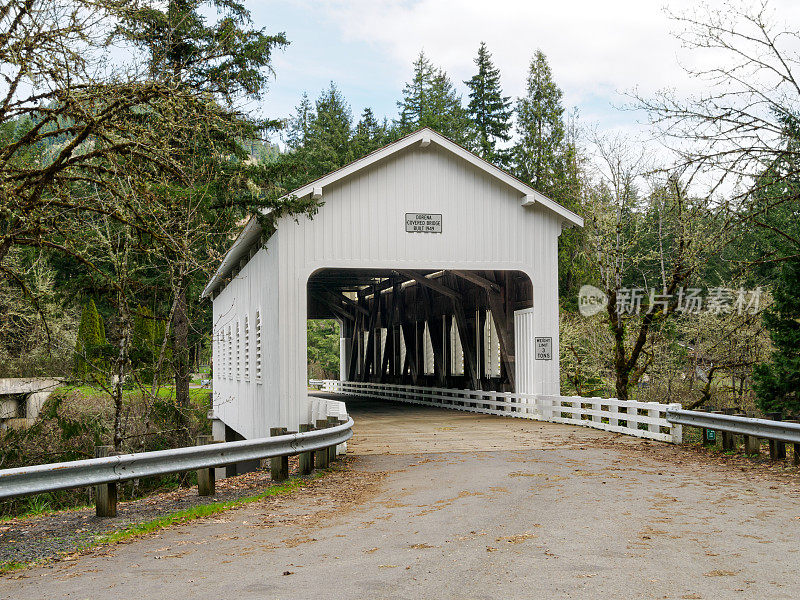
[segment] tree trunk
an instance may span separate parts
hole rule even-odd
[[[113,443],[115,450],[119,450],[121,444],[123,440],[122,421],[123,397],[123,391],[131,337],[131,320],[127,305],[123,298],[119,306],[121,322],[120,323],[120,333],[119,348],[115,362],[113,389],[114,413],[113,435],[114,435]]]
[[[12,245],[12,239],[9,235],[9,237],[5,237],[0,245],[0,265],[8,253]]]
[[[178,415],[178,427],[183,430],[184,434],[188,437],[189,386],[190,381],[188,337],[189,330],[188,311],[188,305],[186,295],[186,277],[180,276],[177,280],[175,309],[173,316],[173,353],[175,385],[175,394],[176,408]]]

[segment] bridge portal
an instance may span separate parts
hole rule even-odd
[[[525,184],[426,127],[293,192],[294,197],[312,197],[323,204],[314,218],[283,216],[267,240],[256,217],[246,224],[202,294],[213,299],[213,397],[215,418],[243,438],[264,437],[272,426],[297,430],[307,411],[307,318],[337,318],[341,324],[342,380],[414,383],[536,394],[559,394],[558,333],[558,239],[563,227],[582,226],[581,218]]]

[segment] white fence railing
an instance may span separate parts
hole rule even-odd
[[[345,402],[331,399],[308,397],[307,399],[305,415],[301,415],[301,422],[313,424],[320,420],[324,420],[331,416],[335,417],[341,422],[346,422],[349,417],[347,411]],[[347,446],[347,442],[337,445],[337,455],[342,455],[346,454]],[[313,382],[318,381],[321,387],[322,382],[317,380],[310,380],[310,386]]]
[[[383,383],[359,382],[332,380],[310,380],[310,385],[326,392],[391,400],[480,413],[553,422],[590,427],[607,431],[666,442],[680,443],[682,439],[682,426],[666,421],[666,410],[681,409],[681,404],[666,404],[651,402],[621,401],[613,398],[607,399],[596,397],[572,397],[475,390],[464,390]]]

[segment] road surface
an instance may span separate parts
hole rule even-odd
[[[787,599],[800,597],[800,545],[800,486],[796,477],[714,463],[689,451],[585,429],[402,405],[349,403],[357,428],[345,466],[293,495],[267,500],[127,543],[0,579],[0,598],[140,599],[145,598],[257,599],[286,598],[488,599],[507,598]]]

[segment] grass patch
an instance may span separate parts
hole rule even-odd
[[[308,484],[309,478],[295,477],[284,483],[271,486],[266,490],[255,495],[237,499],[200,505],[186,509],[146,522],[131,525],[121,530],[96,538],[88,545],[81,547],[82,551],[98,545],[111,544],[148,534],[161,529],[193,520],[206,517],[268,497],[280,495],[292,492]],[[315,473],[310,479],[315,479],[324,473]]]
[[[66,512],[75,511],[89,508],[93,508],[93,505],[86,504],[73,506],[65,508],[52,508],[48,503],[45,507],[41,508],[37,506],[31,506],[26,511],[16,515],[12,514],[0,515],[0,523],[2,523],[18,519],[24,519],[36,517],[47,516],[59,513]]]
[[[0,575],[9,573],[33,566],[38,563],[36,561],[25,563],[27,562],[9,561],[4,563],[0,563]]]
[[[324,476],[332,471],[328,470],[316,472],[307,477],[294,477],[283,483],[271,486],[265,490],[254,495],[231,500],[200,505],[179,511],[142,523],[133,524],[114,532],[96,537],[90,542],[76,548],[75,552],[80,553],[85,552],[97,546],[108,545],[140,537],[171,526],[210,516],[266,498],[290,493],[307,485],[309,482]],[[9,561],[0,564],[0,575],[9,573],[47,562],[47,559],[28,562]]]

